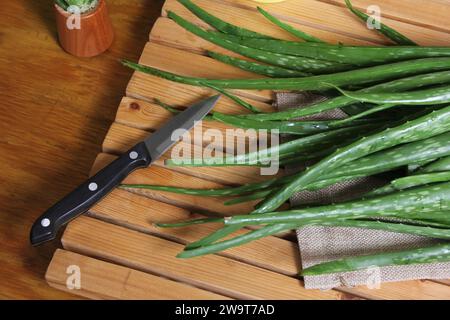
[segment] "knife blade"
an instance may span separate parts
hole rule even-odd
[[[35,246],[53,240],[61,227],[85,212],[115,188],[133,171],[140,168],[146,168],[159,158],[171,147],[179,140],[179,136],[175,137],[174,132],[179,129],[184,130],[189,130],[194,127],[196,123],[204,118],[214,107],[220,98],[220,94],[197,103],[177,115],[161,128],[143,141],[139,143],[126,152],[92,177],[87,180],[65,197],[50,208],[35,221],[31,229],[30,236],[31,244]]]

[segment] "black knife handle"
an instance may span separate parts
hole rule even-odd
[[[133,171],[137,169],[149,166],[152,162],[151,157],[144,143],[143,142],[138,144],[125,153],[85,182],[64,198],[49,209],[33,224],[30,235],[31,245],[38,245],[54,239],[61,227],[85,212],[110,192],[117,186]]]

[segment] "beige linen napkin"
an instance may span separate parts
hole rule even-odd
[[[297,234],[303,269],[320,263],[354,256],[406,249],[436,244],[438,240],[416,236],[377,230],[355,228],[310,226],[297,230]],[[366,270],[318,276],[306,276],[304,280],[306,289],[320,289],[325,290],[341,286],[349,286],[366,285],[370,288],[378,288],[380,283],[424,279],[450,279],[450,263],[433,263],[407,266],[396,266],[377,268],[370,268]],[[371,178],[363,178],[334,185],[316,192],[301,192],[294,195],[290,200],[291,206],[296,206],[306,202],[312,202],[319,203],[341,201],[360,195],[384,183],[381,179]],[[278,93],[276,97],[275,106],[282,109],[301,107],[323,100],[323,97],[304,92],[297,93]],[[332,110],[308,119],[333,119],[347,117],[343,110]],[[286,168],[287,171],[299,169],[298,168]]]

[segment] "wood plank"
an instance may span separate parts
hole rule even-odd
[[[125,267],[95,259],[64,250],[58,249],[53,257],[46,274],[46,280],[50,286],[72,293],[93,299],[108,299],[141,300],[147,299],[158,300],[218,300],[229,299],[227,297],[181,283]],[[68,275],[66,271],[71,266],[76,266],[80,268],[81,276],[81,288],[72,290],[68,289],[66,283]]]
[[[203,197],[159,191],[133,189],[131,191],[155,200],[175,205],[192,211],[201,212],[209,212],[224,215],[231,215],[251,212],[256,202],[245,203],[232,206],[226,206],[221,202],[231,198],[225,197],[220,197],[221,201],[210,197]],[[225,187],[224,185],[164,168],[162,167],[154,166],[149,168],[139,170],[134,172],[124,180],[123,184],[145,184],[169,186],[175,186],[189,188],[198,188],[202,189],[221,188]],[[99,154],[93,166],[92,173],[96,172],[112,161],[116,157],[108,154]]]
[[[185,209],[150,199],[124,190],[116,189],[88,212],[92,216],[131,229],[154,235],[180,243],[185,244],[195,241],[211,233],[222,226],[218,224],[208,224],[200,227],[196,226],[191,226],[183,228],[158,228],[153,224],[158,222],[167,223],[192,219],[202,216],[194,214]],[[291,276],[297,275],[300,268],[298,249],[297,243],[274,237],[268,237],[237,248],[227,250],[219,254],[256,266]],[[243,234],[249,230],[241,230],[234,235]]]
[[[107,223],[87,217],[80,217],[68,226],[62,240],[64,248],[83,254],[103,259],[135,269],[165,277],[233,298],[248,299],[338,299],[346,297],[335,291],[325,291],[307,290],[302,286],[301,281],[224,257],[216,255],[212,255],[186,260],[178,259],[174,256],[183,249],[182,245],[176,243]]]
[[[406,0],[401,1],[383,0],[377,0],[375,3],[371,0],[353,0],[352,2],[355,7],[365,12],[370,5],[376,5],[380,7],[383,16],[394,20],[398,20],[412,25],[416,25],[431,29],[447,32],[450,32],[450,25],[448,19],[448,13],[450,9],[450,2],[447,0],[442,0],[438,1],[434,0]],[[331,3],[337,5],[344,6],[344,0],[320,0],[322,1]]]
[[[387,40],[381,35],[368,28],[348,10],[341,7],[315,0],[292,1],[270,4],[262,4],[251,1],[241,0],[218,0],[213,1],[205,0],[197,0],[196,3],[208,10],[214,10],[216,1],[223,3],[230,4],[235,7],[251,10],[255,10],[258,5],[281,18],[288,21],[297,22],[303,21],[305,23],[311,24],[318,28],[326,29],[341,34],[345,34],[356,38],[379,41],[384,44]],[[383,18],[383,22],[388,25],[416,41],[421,45],[447,45],[450,41],[450,34],[446,32],[438,31],[387,18]],[[164,7],[168,4],[177,0],[169,0]],[[397,1],[392,6],[396,6]]]
[[[182,75],[201,78],[230,79],[245,79],[262,78],[262,76],[257,76],[253,73],[232,67],[209,57],[155,43],[148,42],[145,47],[139,61],[141,64],[157,68],[166,71]],[[231,90],[238,94],[262,101],[270,101],[273,95],[272,91],[268,90]]]
[[[167,169],[218,182],[229,185],[238,185],[261,181],[265,181],[275,176],[261,176],[260,168],[247,166],[225,167],[195,167],[169,166]],[[114,123],[111,127],[103,143],[103,151],[107,153],[118,154],[125,152],[134,145],[149,135],[149,132]],[[159,159],[153,164],[156,166],[165,167],[164,161],[171,158],[171,153],[173,148],[184,147],[189,149],[192,145],[185,142],[180,142]],[[192,157],[197,158],[202,157],[203,151],[202,147],[192,147]],[[284,174],[281,168],[276,176]],[[220,152],[216,153],[220,156]]]

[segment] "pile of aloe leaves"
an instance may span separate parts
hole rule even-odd
[[[221,228],[206,237],[188,245],[178,257],[190,258],[218,252],[285,231],[312,225],[374,229],[415,235],[437,239],[434,246],[374,255],[365,255],[316,265],[302,271],[303,276],[360,270],[372,266],[406,265],[450,261],[450,47],[423,47],[383,23],[378,31],[393,42],[391,46],[379,47],[348,46],[341,44],[330,44],[285,23],[260,7],[258,11],[275,25],[297,37],[299,41],[286,41],[233,25],[210,14],[189,0],[178,1],[215,30],[206,30],[169,11],[168,17],[187,30],[210,42],[246,57],[242,59],[208,51],[209,57],[256,74],[254,79],[209,79],[188,77],[127,61],[122,63],[138,71],[181,83],[211,88],[228,96],[245,109],[242,115],[228,115],[215,112],[207,119],[219,121],[238,128],[273,129],[292,136],[292,140],[274,147],[279,154],[281,164],[308,162],[309,166],[297,173],[237,187],[209,190],[147,185],[123,185],[124,188],[140,188],[211,197],[235,196],[227,205],[250,201],[259,201],[252,212],[230,217],[216,217],[159,225],[162,229],[214,223],[224,224]],[[306,206],[286,211],[278,211],[294,193],[307,190],[316,191],[344,181],[381,174],[392,178],[385,185],[346,202]],[[229,89],[300,91],[310,91],[327,96],[326,100],[305,107],[276,112],[266,113],[227,91]],[[235,157],[218,165],[248,165],[261,166],[262,151]],[[299,117],[315,115],[334,109],[341,109],[349,115],[346,119],[324,121],[298,120]],[[346,0],[348,8],[364,23],[370,18]],[[201,160],[180,165],[211,166],[210,162]],[[248,231],[232,238],[235,232],[242,229]],[[178,112],[174,107],[163,105],[170,111]]]

